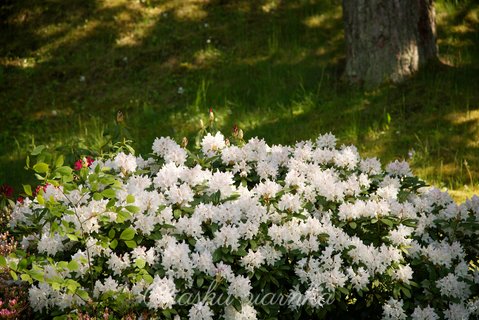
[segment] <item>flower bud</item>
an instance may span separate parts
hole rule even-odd
[[[211,107],[209,110],[209,121],[212,122],[213,122],[215,118],[214,115],[213,110]]]
[[[239,129],[238,132],[237,138],[241,140],[242,138],[243,140],[243,133],[242,129]]]
[[[123,115],[122,111],[118,111],[117,114],[116,118],[116,122],[119,124],[124,122],[124,113]]]
[[[183,137],[181,142],[181,146],[182,148],[186,148],[188,144],[188,139],[185,137]]]

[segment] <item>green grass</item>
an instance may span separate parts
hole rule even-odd
[[[415,173],[432,184],[452,190],[458,201],[479,191],[479,6],[472,1],[438,2],[438,41],[443,65],[428,67],[401,85],[384,85],[374,90],[366,91],[344,85],[340,79],[345,57],[341,7],[338,1],[320,0],[257,1],[241,0],[147,0],[142,2],[127,0],[37,0],[5,0],[0,6],[0,108],[2,116],[0,134],[0,183],[7,182],[17,187],[32,175],[23,169],[26,154],[33,142],[61,148],[72,154],[79,148],[93,148],[103,143],[101,134],[113,122],[118,109],[124,112],[138,152],[147,154],[155,136],[167,135],[180,139],[184,136],[192,138],[199,128],[199,120],[206,117],[210,106],[215,110],[218,126],[227,132],[235,123],[244,129],[246,137],[261,136],[271,143],[291,143],[331,131],[345,144],[356,144],[363,156],[376,156],[385,162],[398,158],[410,160]]]

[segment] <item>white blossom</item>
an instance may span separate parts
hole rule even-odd
[[[383,306],[383,319],[392,320],[399,320],[406,319],[407,317],[403,309],[403,301],[401,300],[396,300],[392,298],[391,297]]]
[[[175,284],[172,279],[168,278],[162,278],[157,275],[154,278],[153,282],[148,288],[149,295],[147,304],[149,308],[158,310],[159,309],[167,309],[172,307],[175,303],[175,298],[177,291]]]
[[[211,157],[215,155],[215,154],[226,146],[224,139],[224,136],[219,132],[217,132],[214,136],[209,133],[202,139],[201,144],[202,149],[203,153],[209,157]]]

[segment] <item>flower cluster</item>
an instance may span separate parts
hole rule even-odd
[[[461,205],[456,205],[447,193],[428,187],[412,174],[407,163],[397,161],[388,165],[384,172],[377,158],[362,159],[354,146],[336,147],[336,138],[330,134],[321,135],[314,141],[302,141],[293,146],[269,145],[263,140],[254,138],[239,145],[231,145],[220,132],[204,136],[198,153],[188,151],[169,138],[158,138],[154,141],[152,157],[146,159],[121,152],[110,158],[75,165],[76,172],[63,167],[41,170],[48,185],[15,206],[12,213],[11,228],[19,234],[22,248],[3,262],[30,284],[29,299],[34,310],[47,314],[53,311],[68,314],[78,309],[82,312],[94,304],[105,306],[120,316],[134,312],[156,312],[167,318],[177,317],[195,319],[261,319],[281,316],[329,318],[380,313],[384,319],[466,319],[476,311],[479,283],[477,240],[479,223],[479,198],[475,197]],[[286,297],[286,303],[256,303],[273,297]]]
[[[82,169],[81,168],[85,167],[89,167],[94,161],[94,159],[92,157],[88,156],[83,159],[78,159],[74,164],[74,169],[78,171]]]

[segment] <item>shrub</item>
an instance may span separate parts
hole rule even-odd
[[[14,206],[10,226],[21,244],[21,249],[0,260],[1,265],[10,269],[12,276],[29,283],[29,303],[39,316],[56,316],[60,318],[83,318],[87,315],[105,318],[141,318],[240,319],[365,318],[404,319],[465,319],[477,313],[479,273],[477,268],[478,254],[479,198],[475,197],[457,206],[448,194],[432,188],[413,175],[405,162],[394,161],[383,170],[377,158],[362,159],[353,145],[336,148],[336,138],[330,134],[321,135],[316,141],[302,141],[293,146],[269,145],[257,137],[244,142],[236,131],[229,141],[220,132],[204,135],[199,150],[190,151],[168,138],[157,138],[153,144],[153,154],[147,159],[121,150],[105,158],[83,159],[75,164],[75,170],[63,164],[63,157],[42,156],[44,149],[40,150],[34,169],[42,184],[35,193],[30,186],[25,186],[26,198]]]

